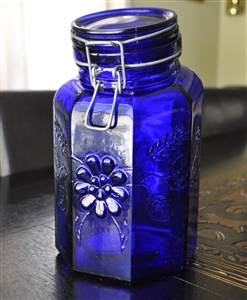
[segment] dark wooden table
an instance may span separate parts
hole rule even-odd
[[[194,256],[188,267],[183,273],[168,277],[162,276],[136,283],[132,285],[73,272],[59,255],[54,245],[54,212],[53,173],[52,169],[43,170],[7,177],[1,179],[1,232],[0,243],[1,263],[0,300],[28,300],[51,299],[135,300],[184,299],[192,300],[239,299],[247,299],[247,220],[247,209],[246,205],[247,195],[247,171],[246,132],[235,132],[230,134],[204,139],[202,149],[201,178],[198,238],[198,246]]]

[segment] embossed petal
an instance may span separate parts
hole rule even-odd
[[[100,178],[101,185],[104,185],[108,183],[109,182],[109,178],[107,176],[103,175],[101,175]]]
[[[102,218],[106,217],[107,214],[106,205],[105,201],[96,200],[95,212],[98,217]]]
[[[89,168],[92,173],[92,174],[97,175],[101,174],[100,173],[100,160],[98,156],[96,155],[90,155],[86,158],[86,162]]]
[[[113,187],[112,190],[112,195],[115,199],[120,201],[124,201],[128,198],[129,194],[127,190],[125,188],[121,187]]]
[[[83,194],[82,195],[87,193],[89,188],[89,184],[84,182],[76,182],[75,184],[75,188],[76,192],[78,192],[79,194]]]
[[[111,185],[108,184],[104,186],[103,189],[107,194],[110,194],[112,192],[112,188]]]
[[[122,170],[116,170],[118,171],[114,171],[110,177],[111,180],[114,186],[123,185],[127,181],[127,177],[126,173]]]
[[[100,187],[100,183],[101,184],[99,179],[100,178],[93,176],[90,181],[90,183],[98,187]]]
[[[109,211],[113,214],[115,215],[119,215],[121,212],[121,207],[119,203],[112,198],[110,197],[106,199],[106,202],[108,206]]]
[[[79,179],[83,180],[84,182],[89,183],[92,176],[88,169],[86,167],[82,166],[78,168],[76,172]]]
[[[89,191],[89,192],[95,195],[98,191],[100,189],[98,187],[91,185],[90,184]]]
[[[94,195],[88,194],[86,195],[85,196],[81,198],[81,203],[84,208],[89,209],[93,206],[96,199]]]
[[[109,176],[115,168],[116,166],[115,160],[111,157],[110,157],[107,156],[102,159],[102,170],[105,175]]]
[[[97,193],[96,198],[99,200],[104,200],[105,198],[105,191],[101,189],[99,189],[99,191]]]

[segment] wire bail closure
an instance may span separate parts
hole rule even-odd
[[[121,95],[122,91],[121,78],[119,71],[116,71],[116,75],[118,79],[118,82],[116,86],[115,85],[114,96],[111,109],[108,123],[105,127],[101,127],[93,125],[90,125],[89,119],[90,115],[90,112],[92,108],[98,93],[101,88],[102,84],[102,81],[98,81],[96,84],[93,96],[91,100],[85,115],[85,126],[86,128],[100,131],[105,131],[109,129],[113,125],[112,123],[115,111],[116,104],[117,100],[117,97],[120,92]]]
[[[125,63],[124,48],[122,43],[118,41],[89,41],[85,43],[87,59],[91,83],[94,88],[96,87],[96,83],[97,75],[102,72],[105,71],[112,71],[113,77],[116,78],[116,74],[117,70],[121,69],[122,73],[123,81],[123,86],[122,84],[123,90],[126,86],[126,78]],[[90,46],[92,46],[93,45],[108,45],[121,48],[120,49],[121,65],[119,65],[114,68],[100,68],[96,65],[91,63],[90,52]]]
[[[121,94],[123,89],[126,87],[126,74],[125,65],[124,48],[122,43],[117,41],[89,41],[85,43],[86,53],[89,71],[90,79],[91,83],[94,88],[94,93],[87,110],[85,116],[85,124],[86,128],[101,131],[106,131],[112,126],[113,120],[117,99],[118,94]],[[96,98],[99,91],[103,85],[101,80],[97,80],[98,75],[103,72],[111,72],[113,77],[113,78],[117,78],[117,83],[115,87],[113,100],[111,109],[108,123],[105,127],[101,127],[93,125],[91,125],[89,121],[90,113]],[[109,45],[120,48],[121,64],[113,68],[103,68],[99,67],[91,62],[90,53],[90,47],[93,45]],[[122,78],[121,80],[120,70],[122,73]]]
[[[140,41],[145,39],[154,37],[161,34],[165,33],[177,27],[177,23],[175,23],[161,30],[142,36],[137,37],[127,40],[121,42],[117,41],[89,41],[83,38],[78,36],[71,32],[71,37],[76,40],[85,44],[87,63],[78,61],[75,57],[75,61],[78,66],[88,67],[89,71],[90,81],[94,88],[94,92],[85,116],[85,126],[89,129],[101,131],[106,131],[112,126],[113,120],[117,99],[118,94],[121,94],[123,89],[125,89],[126,85],[126,68],[130,69],[147,67],[165,63],[171,60],[176,59],[182,54],[181,47],[178,47],[177,51],[171,55],[162,59],[154,61],[147,62],[135,64],[125,64],[124,44],[127,44]],[[109,120],[107,125],[102,127],[101,126],[91,125],[89,120],[90,112],[92,108],[96,98],[99,90],[103,88],[103,84],[101,80],[98,80],[98,75],[103,72],[111,72],[113,77],[113,78],[117,78],[117,83],[114,89],[114,96],[110,113]],[[115,47],[119,47],[120,50],[121,64],[116,66],[113,68],[103,68],[91,62],[90,51],[90,47],[95,45],[107,45]],[[120,74],[121,71],[122,77]]]

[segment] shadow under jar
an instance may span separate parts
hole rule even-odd
[[[135,8],[106,11],[81,17],[73,21],[71,31],[75,61],[79,68],[79,77],[66,82],[57,92],[54,99],[54,156],[56,199],[56,247],[74,270],[130,281],[146,276],[176,272],[182,270],[195,249],[197,223],[200,145],[201,110],[203,89],[200,79],[189,69],[180,65],[181,39],[176,14],[171,10],[154,8]]]

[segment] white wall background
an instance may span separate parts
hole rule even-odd
[[[181,63],[187,66],[197,73],[201,78],[206,87],[243,86],[247,86],[247,66],[246,62],[247,54],[246,48],[247,38],[246,34],[247,26],[247,1],[245,1],[245,9],[244,14],[233,16],[226,14],[227,0],[206,0],[202,1],[182,0],[156,0],[152,1],[140,0],[131,0],[134,7],[148,6],[168,8],[176,11],[183,39],[183,52],[181,58]]]
[[[218,57],[217,72],[217,86],[231,86],[229,85],[240,86],[247,85],[247,16],[247,1],[245,1],[245,10],[244,14],[234,16],[230,16],[225,13],[226,10],[224,1],[220,1],[220,11],[219,18],[220,22],[219,29],[219,43],[217,57]]]
[[[78,72],[77,67],[73,61],[72,46],[70,35],[70,25],[72,20],[85,14],[106,9],[106,5],[104,0],[91,0],[87,1],[69,0],[34,0],[14,1],[2,0],[1,7],[1,90],[30,90],[41,89],[52,90],[56,89],[68,80],[76,76]]]

